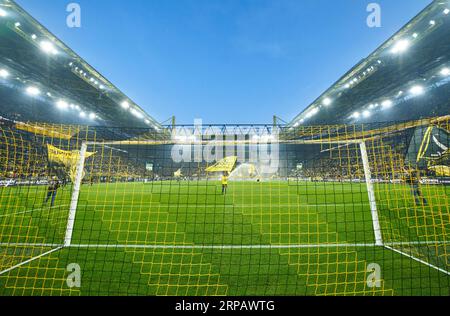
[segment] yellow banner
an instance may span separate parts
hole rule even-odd
[[[76,166],[76,165],[78,161],[79,160],[80,152],[76,150],[72,151],[68,151],[62,150],[52,145],[48,144],[47,143],[48,157],[49,161],[56,163],[61,164],[68,167]],[[90,152],[86,152],[85,158],[89,158],[91,156],[95,154],[96,153]]]
[[[76,166],[79,160],[80,156],[80,152],[76,150],[72,151],[68,151],[62,150],[47,143],[48,159],[50,162],[63,165],[69,169],[67,171],[73,183],[75,181],[76,171]],[[85,159],[90,157],[96,153],[93,152],[86,152]],[[85,174],[83,170],[83,178]]]
[[[231,156],[223,159],[212,166],[208,167],[205,172],[231,172],[235,165],[237,160],[237,156]]]
[[[52,125],[44,124],[40,125],[36,124],[16,123],[15,127],[20,130],[35,134],[49,137],[54,138],[69,140],[76,134],[81,130],[72,126]]]
[[[450,168],[449,166],[439,165],[437,166],[433,166],[429,167],[429,169],[435,172],[437,176],[439,176],[450,177]]]
[[[181,169],[179,169],[175,172],[174,173],[174,177],[176,178],[180,178],[182,175]]]

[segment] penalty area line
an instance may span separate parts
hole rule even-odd
[[[44,210],[49,210],[57,208],[64,208],[69,206],[67,205],[56,205],[58,206],[48,207],[43,207],[29,210],[12,213],[8,214],[0,215],[0,218],[8,217],[25,214],[34,212]]]
[[[438,267],[425,261],[408,254],[404,252],[386,245],[384,245],[384,247],[394,252],[407,257],[413,260],[423,264],[427,266],[437,270],[445,274],[450,275],[450,272],[441,268]]]
[[[263,244],[235,245],[211,245],[174,245],[152,244],[72,244],[69,246],[64,246],[60,244],[42,243],[0,243],[0,247],[48,247],[71,248],[101,248],[105,249],[124,248],[133,248],[137,249],[141,248],[156,249],[273,249],[318,248],[328,248],[351,247],[372,247],[379,246],[375,243],[333,243],[311,244],[281,244],[277,245]],[[392,246],[403,246],[414,245],[418,246],[423,245],[445,245],[449,243],[445,241],[413,241],[409,242],[388,242],[384,244],[385,247]]]
[[[9,272],[13,270],[29,263],[57,251],[63,248],[62,246],[59,247],[46,252],[34,257],[22,262],[0,272],[0,276]]]

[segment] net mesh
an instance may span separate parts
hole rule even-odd
[[[60,126],[43,127],[37,124],[18,125],[2,122],[0,128],[0,295],[386,295],[449,295],[449,176],[441,166],[448,166],[449,124],[448,117],[421,121],[370,125],[317,126],[292,128],[275,126],[197,126],[168,128],[160,131],[150,130]],[[238,158],[233,166],[222,160],[233,156]],[[77,173],[81,159],[84,163],[83,172]],[[74,227],[70,229],[69,218],[74,215]],[[79,197],[75,193],[76,183],[80,183]],[[83,142],[87,142],[86,153],[81,149]],[[49,153],[48,144],[58,149]],[[222,165],[224,171],[209,168]]]

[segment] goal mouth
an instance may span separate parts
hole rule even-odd
[[[450,283],[449,198],[450,177],[442,166],[448,166],[449,116],[419,121],[369,125],[341,125],[292,128],[288,126],[182,126],[156,131],[95,127],[37,127],[33,124],[1,127],[0,230],[0,295],[362,295],[447,295]]]

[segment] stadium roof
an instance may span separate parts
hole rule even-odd
[[[149,128],[158,130],[163,127],[154,119],[103,76],[14,2],[9,0],[0,0],[0,35],[1,39],[0,52],[0,115],[9,119],[24,121],[40,121],[54,123],[112,126],[121,126]]]
[[[444,0],[433,2],[421,12],[399,31],[371,54],[345,74],[292,121],[287,126],[291,128],[303,125],[357,123],[412,120],[428,117],[450,114],[450,1]]]

